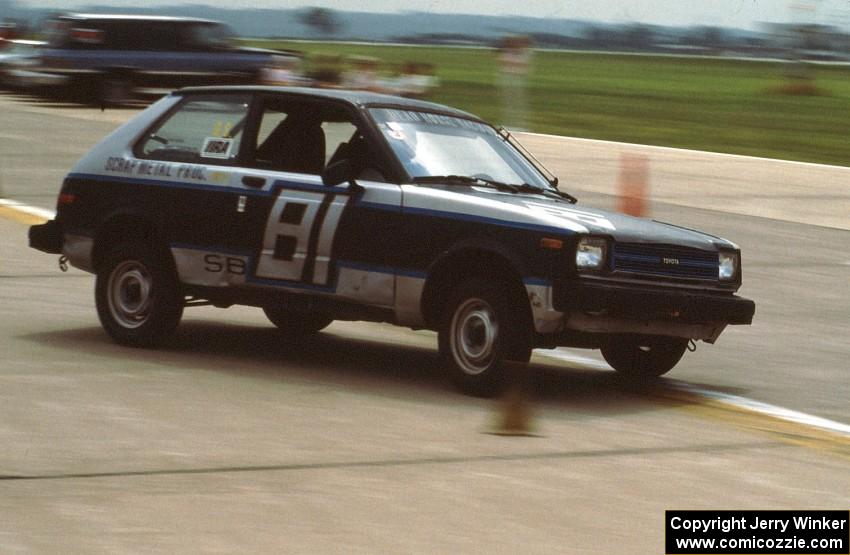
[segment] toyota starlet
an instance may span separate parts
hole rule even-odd
[[[242,86],[186,88],[166,96],[105,138],[77,163],[61,185],[55,219],[30,229],[31,247],[64,256],[73,266],[96,274],[95,303],[102,326],[119,344],[153,347],[172,335],[186,306],[260,306],[286,342],[319,331],[335,320],[362,320],[436,330],[442,363],[462,391],[478,395],[493,395],[505,384],[505,361],[527,362],[533,349],[561,346],[598,348],[612,368],[633,380],[649,380],[674,368],[692,341],[715,342],[728,324],[751,324],[755,303],[736,295],[742,276],[740,250],[733,243],[701,232],[581,205],[509,134],[468,113],[432,103],[365,92]]]

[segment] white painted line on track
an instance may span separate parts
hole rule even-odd
[[[694,386],[678,381],[672,381],[664,385],[672,389],[698,396],[736,408],[768,416],[773,418],[830,432],[850,438],[850,425],[758,401],[744,397],[719,392]],[[597,369],[611,370],[610,366],[598,360],[568,352],[560,349],[554,350],[537,350],[535,354],[567,362]]]
[[[601,370],[614,371],[609,365],[601,361],[559,349],[552,350],[535,350],[534,354],[539,355],[573,364],[578,364],[583,366]]]
[[[673,147],[650,145],[578,137],[562,136],[549,134],[529,132],[516,132],[515,135],[524,135],[555,139],[593,143],[612,145],[623,147],[679,153],[697,154],[740,159],[746,160],[776,162],[784,164],[790,164],[813,168],[821,168],[837,170],[842,170],[850,172],[850,167],[782,159],[753,156],[719,152],[697,150]]]
[[[53,219],[55,216],[55,211],[42,208],[30,205],[17,201],[9,199],[0,198],[0,206],[9,208],[23,213],[47,219]]]
[[[673,382],[669,386],[677,390],[701,396],[712,400],[769,416],[782,420],[828,431],[850,437],[850,425],[765,403],[743,397],[700,388],[681,382]]]

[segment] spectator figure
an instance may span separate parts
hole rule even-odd
[[[344,88],[377,92],[382,92],[382,87],[379,78],[379,60],[373,57],[361,56],[356,56],[351,58],[352,64],[351,68],[344,74],[343,84]]]
[[[416,76],[421,88],[421,92],[422,96],[427,96],[428,93],[439,85],[439,79],[436,74],[436,70],[434,65],[430,63],[419,63],[417,66]]]
[[[500,79],[503,113],[503,125],[512,129],[521,130],[527,129],[528,105],[526,86],[527,79],[530,69],[532,52],[530,40],[524,36],[510,36],[503,39],[500,44],[497,52],[500,71]]]
[[[262,85],[287,86],[303,86],[308,82],[301,74],[299,69],[300,59],[295,57],[285,57],[281,56],[276,58],[274,66],[263,68],[260,75],[260,80]]]
[[[415,98],[424,98],[432,87],[436,85],[436,79],[433,74],[433,66],[430,64],[426,64],[411,62],[407,62],[401,66],[400,73],[394,81],[392,89],[394,93],[404,97]]]
[[[307,76],[315,87],[322,88],[339,88],[342,81],[342,73],[341,69],[342,61],[339,56],[331,55],[317,55],[310,65],[311,68]]]

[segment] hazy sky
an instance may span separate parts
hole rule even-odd
[[[342,10],[381,12],[417,11],[502,15],[523,15],[548,18],[587,19],[615,22],[633,21],[671,25],[689,25],[700,24],[747,28],[756,28],[760,22],[780,22],[801,21],[850,26],[850,0],[532,0],[528,1],[504,0],[227,0],[228,7],[287,8],[319,6]],[[139,6],[139,0],[16,0],[20,4],[32,7],[46,7],[54,9],[79,9],[85,5],[104,4],[125,7]],[[221,6],[221,2],[209,0],[154,0],[145,4],[207,4]]]

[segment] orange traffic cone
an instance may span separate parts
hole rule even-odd
[[[621,157],[621,167],[619,177],[619,195],[618,210],[626,214],[641,217],[645,216],[647,211],[649,165],[647,156],[625,153]]]
[[[533,414],[531,396],[532,382],[529,375],[528,365],[524,363],[505,361],[503,363],[506,371],[508,383],[500,404],[500,409],[494,427],[487,432],[494,435],[511,436],[526,436],[537,437],[533,423]]]

